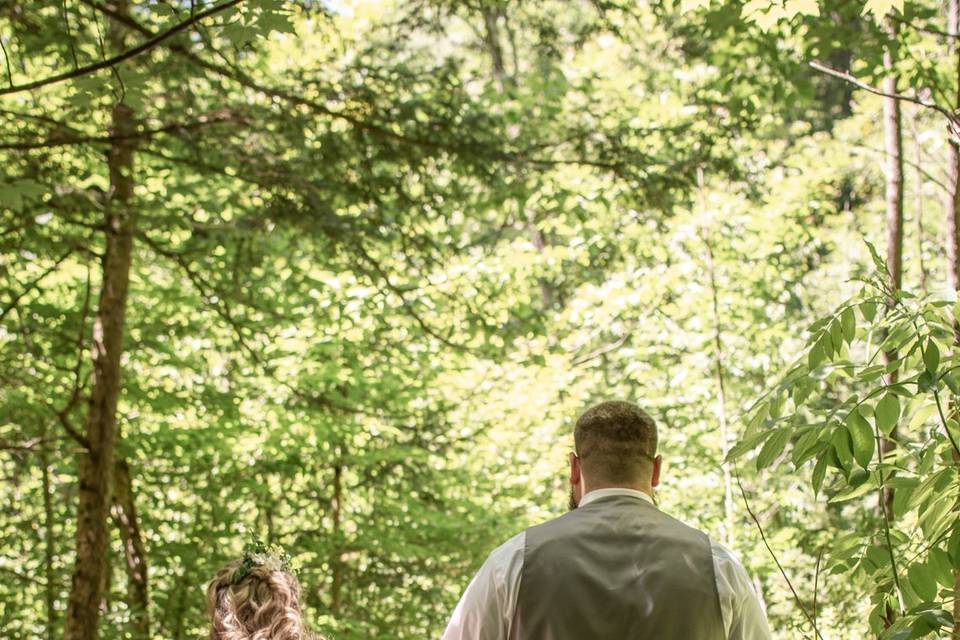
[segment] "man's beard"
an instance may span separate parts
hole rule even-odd
[[[570,511],[572,511],[578,508],[578,502],[575,496],[574,488],[575,487],[571,486],[568,506]]]

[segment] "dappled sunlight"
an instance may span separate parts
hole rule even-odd
[[[470,630],[493,624],[497,640],[596,640],[640,636],[764,640],[766,619],[773,639],[932,638],[953,634],[960,572],[957,290],[960,286],[957,36],[960,2],[777,0],[770,2],[459,2],[396,0],[218,0],[38,2],[0,3],[0,536],[0,638],[177,640],[274,628],[269,640],[481,639]],[[574,442],[575,426],[588,409],[610,399],[631,402],[596,445],[611,477],[591,499],[590,457]]]

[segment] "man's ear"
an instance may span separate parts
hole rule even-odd
[[[662,456],[658,455],[653,459],[653,467],[651,481],[651,487],[656,488],[660,481],[660,476],[662,464]]]
[[[569,455],[570,467],[570,485],[575,486],[581,483],[582,471],[579,457],[575,453],[571,452]]]

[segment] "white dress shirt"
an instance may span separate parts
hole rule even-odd
[[[507,640],[514,615],[524,559],[525,533],[521,532],[491,553],[465,591],[450,620],[442,640]],[[725,547],[711,540],[711,548],[723,622],[727,640],[769,640],[771,636],[765,614],[745,569],[733,553]],[[628,495],[644,499],[652,503],[651,497],[645,493],[623,488],[593,490],[582,497],[581,506],[599,498],[614,495]]]

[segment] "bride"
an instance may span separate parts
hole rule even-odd
[[[207,598],[212,620],[210,640],[323,640],[306,628],[300,605],[301,587],[289,564],[289,556],[272,551],[258,541],[246,549],[242,558],[232,561],[221,569],[207,587]]]

